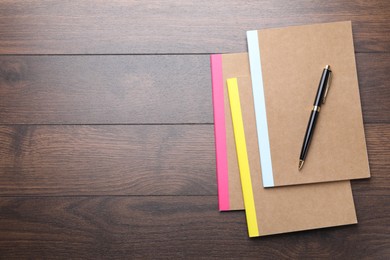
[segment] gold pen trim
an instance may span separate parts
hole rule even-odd
[[[313,111],[321,112],[320,111],[320,106],[313,106]]]
[[[304,162],[304,160],[299,160],[299,163],[298,170],[301,170],[303,166]]]

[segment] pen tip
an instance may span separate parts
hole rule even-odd
[[[298,169],[301,170],[303,166],[304,162],[304,160],[300,160],[299,163]]]
[[[330,70],[330,65],[326,65],[325,68],[325,69]]]

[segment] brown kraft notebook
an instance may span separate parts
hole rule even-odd
[[[363,122],[353,43],[351,22],[330,23],[288,27],[247,32],[250,66],[260,151],[263,185],[267,187],[314,183],[365,178],[370,177]],[[299,172],[298,165],[303,140],[317,90],[322,71],[326,65],[330,65],[332,72],[332,78],[325,104],[322,104],[312,141],[303,167]]]

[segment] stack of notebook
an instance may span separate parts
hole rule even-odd
[[[358,223],[351,188],[350,179],[370,178],[354,52],[351,22],[337,22],[333,23],[287,27],[247,32],[248,53],[226,54],[216,54],[211,56],[218,192],[220,211],[245,210],[249,236],[251,237]],[[325,65],[330,65],[332,70],[332,80],[325,104],[321,106],[321,116],[319,116],[308,154],[303,168],[299,171],[298,164],[303,140],[321,75]]]

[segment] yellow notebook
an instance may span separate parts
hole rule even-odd
[[[253,237],[288,232],[358,223],[357,222],[350,181],[345,181],[281,187],[271,189],[264,189],[262,183],[255,115],[253,101],[251,78],[232,78],[227,81],[228,87],[235,142],[246,214],[249,236]]]

